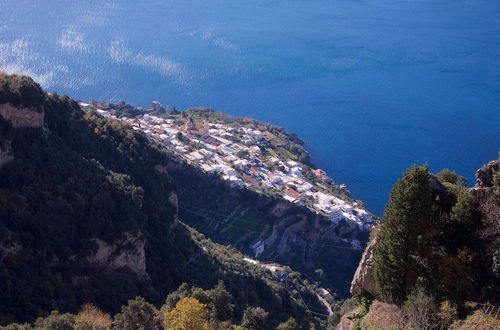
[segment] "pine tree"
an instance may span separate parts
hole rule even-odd
[[[409,275],[417,273],[416,265],[413,259],[417,246],[418,239],[431,217],[432,211],[432,188],[429,181],[431,177],[427,166],[418,167],[414,165],[404,173],[402,178],[395,184],[391,193],[389,202],[384,212],[379,237],[375,248],[374,263],[375,280],[378,292],[381,296],[389,301],[400,305],[414,286],[414,277]]]

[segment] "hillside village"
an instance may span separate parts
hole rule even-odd
[[[147,135],[181,157],[188,163],[198,167],[204,172],[218,175],[232,186],[239,189],[246,188],[255,190],[255,186],[262,186],[292,203],[304,206],[315,212],[325,216],[334,223],[347,221],[357,225],[362,230],[370,230],[374,223],[374,217],[356,202],[346,201],[329,192],[327,188],[332,182],[330,177],[322,169],[313,169],[298,162],[290,159],[281,159],[271,150],[266,150],[265,156],[261,147],[266,138],[264,133],[256,129],[241,126],[204,121],[197,122],[191,118],[185,118],[181,117],[173,119],[158,115],[158,111],[131,118],[124,117],[118,118],[113,111],[97,109],[88,103],[79,103],[83,109],[92,109],[102,116],[128,123],[136,130],[141,130]],[[310,171],[316,180],[311,180],[305,171]],[[259,246],[254,247],[258,255]]]

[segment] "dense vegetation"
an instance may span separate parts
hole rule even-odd
[[[500,276],[498,263],[500,252],[500,161],[493,161],[478,171],[478,185],[472,189],[465,188],[466,180],[447,168],[435,175],[430,174],[427,166],[414,166],[406,171],[394,186],[377,233],[373,265],[377,301],[372,311],[360,313],[355,326],[370,329],[391,327],[425,329],[468,329],[472,327],[479,329],[492,329],[500,327]],[[358,298],[362,302],[373,297],[365,291]]]
[[[167,294],[184,282],[207,289],[223,280],[235,306],[231,322],[241,320],[247,307],[262,308],[273,315],[265,327],[272,327],[293,317],[302,325],[321,322],[306,313],[297,291],[310,306],[323,311],[314,293],[314,285],[304,282],[298,274],[289,270],[289,281],[283,282],[268,270],[245,262],[236,250],[215,244],[177,220],[175,184],[162,166],[168,161],[168,156],[148,140],[145,135],[115,121],[108,121],[92,113],[83,113],[76,102],[65,96],[44,93],[36,83],[27,77],[0,75],[0,97],[1,101],[35,108],[45,113],[45,125],[41,128],[16,128],[0,117],[0,144],[10,144],[13,159],[0,167],[0,316],[0,323],[32,321],[57,309],[50,316],[58,322],[84,325],[98,318],[108,328],[111,319],[106,313],[116,314],[127,301],[140,295],[155,306],[161,306]],[[94,261],[101,242],[119,256],[127,252],[136,253],[138,248],[129,237],[145,242],[145,274],[137,273],[126,264],[109,264],[102,254],[100,262]],[[115,324],[127,324],[126,318],[116,315]],[[152,313],[152,306],[147,306],[137,313]],[[83,303],[94,303],[97,308]],[[51,327],[40,325],[41,330]],[[78,315],[66,314],[80,311]]]
[[[391,194],[389,203],[384,213],[375,255],[375,277],[379,293],[387,300],[399,305],[403,303],[411,292],[420,286],[440,297],[459,303],[469,300],[478,300],[487,301],[498,300],[499,287],[494,275],[492,266],[494,253],[499,248],[498,235],[500,228],[490,228],[491,223],[484,220],[488,215],[480,210],[484,196],[476,196],[464,186],[465,181],[447,170],[432,176],[426,167],[411,167],[395,185]],[[483,240],[483,232],[496,230],[496,237],[487,241]],[[482,192],[489,197],[497,187],[486,187]],[[498,206],[499,199],[492,201]]]
[[[192,287],[184,283],[175,291],[168,295],[162,307],[158,309],[141,297],[137,297],[121,307],[121,311],[112,318],[110,314],[104,312],[92,304],[84,304],[78,314],[51,312],[47,317],[40,317],[32,324],[26,323],[22,324],[13,323],[4,327],[0,326],[1,330],[86,330],[90,329],[99,330],[130,330],[134,329],[153,330],[167,329],[174,330],[211,330],[222,329],[263,330],[267,329],[269,324],[269,313],[260,307],[250,307],[246,308],[242,317],[235,325],[233,321],[233,297],[225,288],[224,282],[220,281],[216,286],[208,290],[197,287]],[[300,330],[302,326],[291,316],[285,321],[277,325],[276,330]]]

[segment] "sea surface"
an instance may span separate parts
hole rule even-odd
[[[446,167],[454,169],[474,183],[474,171],[487,161],[496,158],[500,145],[500,1],[494,0],[245,0],[143,0],[139,1],[99,0],[74,1],[70,0],[0,0],[0,71],[27,74],[35,78],[44,88],[82,100],[123,101],[146,108],[153,99],[179,109],[197,106],[208,106],[233,115],[248,116],[282,126],[298,134],[306,143],[315,164],[329,172],[336,182],[347,184],[355,198],[361,199],[372,212],[381,215],[392,185],[408,166],[427,163],[434,172]]]

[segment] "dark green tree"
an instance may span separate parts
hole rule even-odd
[[[415,281],[410,275],[418,272],[416,264],[412,259],[417,248],[418,239],[423,228],[431,219],[433,198],[430,180],[431,176],[427,166],[418,167],[413,165],[393,187],[388,204],[384,212],[379,236],[374,255],[374,272],[377,289],[380,295],[389,301],[400,305],[411,291]]]
[[[268,314],[265,310],[260,307],[247,307],[244,312],[241,326],[247,329],[254,330],[266,330],[266,321]]]
[[[218,285],[214,288],[208,291],[208,295],[210,299],[210,306],[212,318],[216,319],[220,321],[230,320],[232,317],[234,306],[232,303],[232,297],[230,293],[226,289],[224,282],[221,280],[219,280]]]
[[[182,299],[187,297],[191,297],[192,292],[190,286],[186,283],[182,283],[178,288],[177,290],[171,293],[167,296],[165,304],[161,307],[162,313],[163,313],[172,309],[176,307],[174,306]]]
[[[156,309],[153,305],[147,302],[141,297],[136,297],[135,299],[129,300],[127,306],[122,306],[121,313],[119,313],[115,316],[113,324],[114,329],[122,330],[133,329],[154,330],[161,329],[161,322]]]

